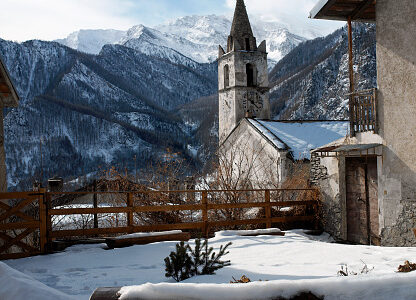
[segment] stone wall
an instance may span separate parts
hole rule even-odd
[[[395,1],[391,0],[379,0],[376,5],[377,13],[376,23],[377,27],[377,44],[378,110],[380,133],[386,144],[383,155],[382,168],[379,179],[380,224],[382,228],[382,245],[415,246],[416,239],[412,234],[412,229],[416,227],[415,211],[416,207],[416,156],[414,151],[416,144],[416,56],[415,48],[416,34],[416,1],[412,0]]]
[[[322,198],[322,206],[321,223],[324,230],[330,234],[335,240],[346,240],[346,234],[345,198],[345,179],[345,159],[332,157],[320,158],[314,153],[311,154],[311,183],[320,189]]]

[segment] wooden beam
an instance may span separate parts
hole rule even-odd
[[[352,24],[351,17],[349,17],[348,20],[348,42],[349,64],[349,71],[350,91],[349,102],[350,124],[350,135],[353,136],[355,135],[354,122],[354,110],[353,101],[354,97],[352,94],[354,91],[354,79],[353,58],[353,49],[352,28]]]
[[[319,13],[319,15],[325,15],[330,9],[337,1],[338,0],[330,0],[321,10]]]
[[[0,83],[0,92],[5,93],[10,93],[10,89],[8,85],[5,83]]]
[[[189,241],[191,237],[191,234],[187,232],[171,234],[158,235],[138,237],[124,238],[110,238],[106,239],[106,244],[110,249],[127,247],[135,245],[144,245],[157,242],[172,241]]]
[[[359,19],[359,16],[366,11],[369,6],[374,3],[374,0],[366,0],[352,12],[351,17],[352,20],[357,19]]]

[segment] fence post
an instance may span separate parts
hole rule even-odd
[[[51,252],[52,248],[52,238],[50,237],[52,232],[52,216],[49,215],[49,211],[52,207],[51,202],[51,194],[45,191],[44,196],[46,207],[46,233],[47,243],[45,251],[47,252]]]
[[[133,210],[133,195],[130,191],[127,195],[127,206],[129,209],[127,215],[127,226],[128,224],[129,229],[132,229],[134,225]]]
[[[206,239],[207,237],[208,239],[208,230],[209,226],[208,221],[208,195],[207,191],[202,191],[202,207],[203,205],[202,212],[202,221],[204,222],[203,229],[203,233]]]
[[[43,194],[39,196],[39,210],[40,232],[40,250],[43,255],[47,252],[47,245],[48,241],[47,238],[48,234],[47,225],[47,221],[48,215],[46,201],[46,189],[40,189],[39,193]]]
[[[272,227],[271,218],[271,213],[270,196],[270,190],[265,190],[265,201],[266,205],[265,209],[266,221],[266,228],[270,228]]]
[[[98,207],[98,198],[96,193],[94,193],[93,196],[93,205],[94,209],[97,209]],[[95,213],[94,216],[94,228],[98,228],[98,214]],[[94,192],[97,192],[97,182],[98,181],[94,180],[93,187]]]

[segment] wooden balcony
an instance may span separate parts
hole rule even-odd
[[[378,133],[377,106],[377,91],[375,88],[370,90],[358,91],[350,94],[350,127],[351,135],[354,136],[358,133],[372,131],[377,134]]]

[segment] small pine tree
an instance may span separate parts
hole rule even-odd
[[[189,244],[185,246],[183,240],[180,244],[176,244],[176,252],[171,252],[169,256],[165,258],[165,267],[166,265],[165,272],[166,270],[165,277],[171,277],[177,281],[177,282],[185,280],[192,276],[191,268],[192,270],[192,260],[188,253]]]
[[[215,274],[215,271],[231,264],[230,260],[224,261],[220,261],[221,257],[228,254],[230,252],[226,252],[227,248],[233,243],[229,242],[225,247],[222,244],[218,253],[213,252],[213,248],[211,246],[208,250],[208,243],[206,243],[206,250],[204,254],[205,258],[205,264],[203,268],[202,273],[204,275],[211,275]]]
[[[208,241],[206,238],[202,244],[199,238],[195,240],[195,248],[193,249],[188,245],[183,242],[176,244],[176,252],[171,252],[170,256],[165,258],[165,276],[174,278],[178,282],[185,280],[193,276],[202,275],[213,275],[217,270],[230,265],[230,261],[220,261],[221,257],[228,254],[227,249],[232,243],[230,242],[224,247],[222,244],[218,253],[213,252],[213,247],[208,247]],[[191,255],[187,254],[189,250]],[[204,249],[205,247],[205,251],[201,251]]]
[[[201,246],[201,239],[199,238],[195,240],[195,246],[194,250],[189,246],[188,246],[193,258],[192,263],[192,275],[195,276],[201,275],[200,268],[202,266],[205,264],[205,252],[202,251],[202,249],[206,248],[207,242],[208,244],[207,239],[205,239]]]

